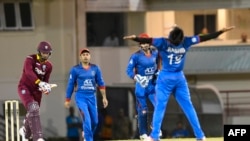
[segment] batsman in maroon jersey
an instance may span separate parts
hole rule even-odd
[[[52,52],[51,44],[45,41],[41,41],[43,42],[40,42],[37,48],[38,53],[27,56],[24,62],[22,75],[18,85],[18,93],[21,100],[27,111],[27,113],[23,123],[24,126],[19,130],[20,134],[22,137],[23,141],[28,141],[28,139],[33,138],[33,141],[44,141],[40,119],[40,115],[39,113],[42,96],[44,94],[48,94],[51,92],[51,88],[49,82],[50,75],[52,71],[52,65],[50,61],[48,61],[49,58]]]

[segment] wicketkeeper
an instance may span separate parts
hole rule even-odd
[[[155,49],[151,48],[151,45],[147,43],[139,43],[139,45],[140,49],[131,55],[131,56],[128,63],[126,72],[129,77],[135,81],[135,90],[136,104],[136,108],[138,116],[138,124],[140,139],[142,140],[146,138],[148,133],[148,109],[147,100],[148,98],[153,105],[154,107],[155,103],[155,76],[158,70],[157,64],[158,56],[158,51]],[[150,37],[147,34],[143,33],[138,36],[142,38],[146,38]]]

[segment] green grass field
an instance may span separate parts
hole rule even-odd
[[[196,141],[196,139],[194,138],[179,138],[171,139],[173,138],[168,138],[166,139],[162,139],[159,141]],[[223,137],[219,137],[215,138],[206,138],[206,141],[223,141],[224,140]],[[137,140],[115,140],[118,141],[139,141],[139,139]]]

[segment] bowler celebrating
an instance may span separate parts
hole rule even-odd
[[[187,52],[192,45],[212,39],[217,38],[221,34],[234,28],[234,27],[225,28],[214,33],[207,34],[203,35],[197,35],[189,37],[185,36],[183,30],[179,27],[175,26],[170,33],[168,38],[140,38],[133,35],[129,36],[125,36],[124,39],[131,39],[140,43],[150,43],[157,48],[160,54],[162,61],[162,68],[157,79],[156,86],[156,104],[153,116],[153,128],[149,138],[145,139],[151,141],[158,141],[159,139],[158,133],[159,134],[166,108],[167,103],[171,93],[173,93],[173,95],[182,109],[193,129],[197,141],[205,141],[205,136],[202,130],[198,119],[197,114],[191,100],[188,85],[183,71],[186,55]]]

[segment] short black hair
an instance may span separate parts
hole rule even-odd
[[[170,32],[169,36],[169,40],[172,44],[177,45],[179,45],[182,41],[184,37],[184,33],[182,29],[179,27],[174,27],[174,29]]]

